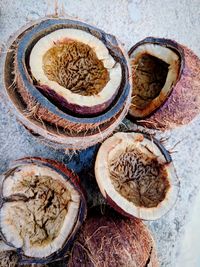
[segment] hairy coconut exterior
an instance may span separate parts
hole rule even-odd
[[[18,254],[20,264],[32,264],[30,263],[39,264],[43,264],[51,262],[53,260],[59,259],[65,257],[67,252],[71,247],[74,241],[75,236],[81,225],[85,221],[87,211],[87,207],[84,190],[81,187],[79,177],[74,173],[70,170],[63,164],[54,160],[41,158],[37,157],[26,157],[28,158],[23,158],[15,161],[10,165],[10,169],[2,175],[1,194],[1,208],[3,203],[7,201],[7,198],[4,198],[2,190],[3,188],[4,179],[14,172],[16,168],[22,166],[31,164],[37,167],[46,167],[50,168],[56,172],[69,182],[78,192],[80,196],[80,205],[75,224],[74,225],[72,231],[67,238],[63,247],[52,254],[46,257],[42,258],[35,258],[29,257],[24,255],[23,251],[21,249],[17,249],[17,256]],[[8,246],[12,246],[6,239],[0,228],[0,237]]]
[[[92,209],[92,210],[84,225],[81,230],[78,238],[75,242],[74,246],[72,250],[71,257],[68,266],[71,267],[80,267],[84,266],[91,267],[100,267],[104,266],[106,267],[110,266],[115,267],[155,267],[159,266],[156,254],[155,244],[151,234],[145,225],[140,220],[124,218],[110,209],[106,210],[105,214],[101,214],[100,208]]]
[[[159,129],[163,131],[169,129],[175,128],[175,127],[187,124],[193,120],[200,112],[200,59],[188,48],[179,44],[176,42],[168,39],[148,37],[141,41],[131,48],[129,52],[129,56],[131,56],[132,52],[139,46],[143,44],[157,44],[171,49],[179,55],[181,62],[180,70],[179,75],[177,82],[172,89],[171,93],[166,100],[156,111],[151,114],[146,118],[142,119],[134,118],[130,107],[129,114],[129,118],[132,119],[138,123],[151,128]],[[134,83],[133,86],[134,89]]]
[[[114,36],[107,34],[101,30],[79,21],[70,19],[46,18],[30,24],[18,31],[10,40],[6,51],[2,61],[4,66],[4,81],[6,97],[9,101],[10,107],[17,117],[20,122],[34,134],[47,140],[47,143],[57,143],[59,148],[70,149],[83,149],[88,147],[101,141],[111,134],[116,127],[126,115],[130,105],[131,97],[130,82],[131,84],[130,73],[130,68],[126,54],[120,44]],[[34,86],[32,78],[27,67],[27,59],[34,44],[42,37],[54,30],[68,28],[80,29],[90,33],[101,40],[107,48],[114,59],[121,64],[122,72],[122,81],[117,95],[108,108],[101,114],[93,116],[78,116],[71,113],[67,113],[59,108],[47,98]]]

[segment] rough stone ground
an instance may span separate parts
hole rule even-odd
[[[67,0],[58,2],[59,10],[62,10],[62,3],[66,13],[72,16],[78,17],[105,30],[115,35],[125,44],[125,48],[129,49],[133,44],[147,36],[168,37],[188,46],[200,56],[200,47],[199,43],[200,37],[200,0],[165,0],[161,1],[157,0],[114,0],[116,1],[96,0]],[[176,153],[172,154],[178,175],[181,181],[180,195],[174,208],[162,219],[152,222],[147,223],[154,234],[158,249],[158,253],[161,266],[166,267],[182,266],[185,267],[195,267],[200,265],[197,261],[200,253],[196,252],[196,259],[192,253],[198,245],[191,242],[191,238],[189,233],[196,236],[196,240],[199,240],[200,234],[193,230],[196,224],[200,224],[200,216],[198,212],[200,206],[199,201],[196,209],[192,213],[191,209],[197,198],[200,193],[200,117],[199,117],[187,126],[163,133],[156,132],[157,138],[164,137],[171,137],[166,143],[166,148],[171,149],[178,141],[182,141],[175,147]],[[92,172],[87,171],[92,168],[98,146],[93,147],[76,155],[66,155],[64,151],[56,151],[40,143],[23,128],[10,113],[5,103],[0,99],[0,170],[4,171],[7,167],[10,161],[23,156],[42,156],[56,159],[64,162],[69,167],[73,169],[80,174],[83,183],[87,188],[89,205],[98,202],[103,202],[100,193],[97,193],[97,187]],[[10,35],[27,22],[33,19],[37,19],[47,14],[51,14],[55,12],[53,0],[46,1],[44,0],[37,1],[27,0],[0,0],[0,45],[5,45],[6,41]],[[129,128],[136,129],[137,127],[129,122],[125,121]],[[0,94],[4,87],[0,84]],[[0,75],[2,75],[2,70],[0,70]],[[189,261],[192,257],[193,262]],[[191,223],[195,220],[195,224]]]

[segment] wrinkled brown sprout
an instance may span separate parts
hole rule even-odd
[[[15,188],[15,192],[23,191],[24,193],[19,195],[19,199],[17,202],[15,196],[15,201],[12,202],[12,206],[9,215],[11,220],[15,226],[19,234],[23,240],[28,239],[31,245],[43,246],[49,243],[55,239],[59,234],[68,210],[68,206],[70,201],[72,201],[70,192],[58,181],[47,176],[30,175],[23,178],[23,180],[17,183]]]
[[[159,164],[156,157],[150,158],[146,155],[142,153],[139,149],[133,148],[135,149],[128,149],[124,152],[116,159],[115,159],[109,163],[109,167],[111,180],[116,190],[124,197],[137,206],[142,207],[155,207],[164,199],[169,187],[169,183],[167,179],[167,174],[165,169],[163,165]]]
[[[19,259],[18,258],[18,254],[17,256],[16,252],[12,251],[1,251],[0,254],[0,267],[16,267],[19,265],[17,264]]]
[[[60,85],[70,90],[74,93],[82,95],[94,95],[100,92],[105,86],[109,79],[109,75],[102,62],[97,57],[94,51],[87,45],[83,43],[75,41],[69,41],[64,43],[55,44],[55,46],[48,50],[43,57],[43,69],[49,80],[55,81]]]
[[[137,108],[142,109],[146,107],[149,103],[159,95],[165,83],[168,72],[168,64],[158,58],[155,57],[148,54],[143,54],[138,60],[134,61],[132,61],[132,78],[134,87],[133,90],[133,99],[132,104],[136,106]]]

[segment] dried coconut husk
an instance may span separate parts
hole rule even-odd
[[[112,209],[106,208],[105,214],[101,214],[101,209],[98,207],[91,210],[90,214],[80,232],[78,238],[75,242],[72,250],[71,257],[67,266],[72,267],[80,267],[84,266],[91,267],[100,267],[104,266],[106,267],[110,266],[115,267],[151,267],[155,267],[159,266],[158,260],[157,260],[155,244],[150,232],[144,224],[139,219],[131,219],[125,218],[116,213]]]
[[[11,111],[16,115],[20,122],[34,134],[47,140],[47,143],[57,143],[59,148],[70,149],[83,149],[88,147],[101,141],[114,131],[116,127],[126,115],[130,104],[130,83],[129,74],[130,70],[127,58],[121,46],[114,36],[107,34],[100,30],[94,27],[77,20],[52,18],[43,18],[45,19],[30,23],[17,32],[14,36],[10,38],[7,48],[8,50],[4,52],[3,65],[4,63],[4,81],[6,96],[9,100]],[[26,66],[26,61],[25,54],[29,53],[32,46],[40,37],[56,29],[65,27],[71,27],[85,30],[102,40],[114,58],[121,64],[123,76],[121,84],[118,93],[111,106],[101,114],[95,116],[83,117],[62,111],[36,89]]]
[[[139,46],[145,44],[157,44],[161,46],[169,48],[173,51],[179,55],[180,61],[180,65],[179,76],[176,84],[174,84],[170,93],[166,98],[166,100],[154,111],[145,117],[141,118],[134,117],[130,107],[129,114],[129,118],[134,120],[139,124],[143,125],[150,128],[158,129],[163,131],[169,129],[175,128],[175,127],[187,124],[193,120],[200,112],[200,60],[198,56],[193,53],[190,49],[185,46],[181,45],[174,41],[168,39],[148,37],[138,43],[129,50],[129,54],[130,58],[134,50]],[[133,91],[134,89],[134,83],[133,85]]]

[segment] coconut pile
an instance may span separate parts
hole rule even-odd
[[[127,53],[116,37],[78,20],[57,17],[41,19],[30,23],[18,31],[9,41],[8,47],[2,55],[4,62],[4,99],[19,122],[36,138],[55,149],[63,149],[67,151],[78,151],[99,143],[93,168],[97,186],[105,200],[106,205],[87,208],[87,188],[83,188],[78,175],[61,163],[54,160],[28,156],[13,162],[1,176],[0,199],[0,267],[35,266],[104,267],[155,267],[159,266],[154,238],[142,220],[157,220],[169,212],[175,204],[179,193],[180,183],[170,154],[160,141],[149,134],[141,132],[117,132],[116,128],[126,116],[134,123],[158,130],[172,129],[188,123],[200,113],[200,60],[191,50],[169,39],[148,37],[134,45]],[[90,176],[90,170],[85,172]]]

